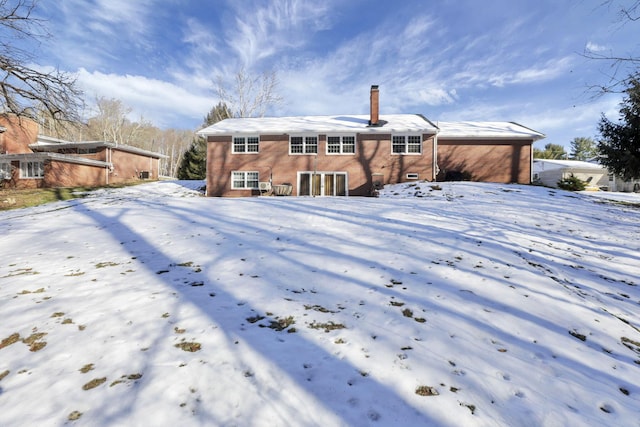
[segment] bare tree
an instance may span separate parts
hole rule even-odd
[[[39,110],[45,111],[48,116],[63,122],[79,122],[80,99],[81,91],[76,87],[76,77],[53,68],[33,66],[37,58],[34,50],[20,47],[18,43],[26,41],[37,42],[50,37],[43,24],[42,20],[34,16],[37,0],[0,0],[0,114],[36,118]]]
[[[640,67],[640,52],[621,54],[613,51],[603,52],[591,50],[587,48],[582,55],[587,58],[610,65],[607,74],[607,82],[600,84],[592,85],[590,89],[595,90],[598,95],[609,93],[622,93],[629,86],[630,80],[630,76],[634,75]],[[640,0],[626,1],[622,2],[618,0],[603,0],[600,5],[601,8],[614,9],[617,16],[618,21],[621,26],[630,25],[636,25],[640,20]]]
[[[218,76],[217,83],[217,90],[221,102],[229,106],[234,117],[263,117],[270,106],[276,105],[282,101],[281,97],[277,95],[276,91],[278,83],[276,73],[273,71],[256,76],[249,75],[243,67],[238,71],[234,77],[234,81],[231,87],[225,86],[222,76]]]
[[[142,117],[137,121],[132,121],[127,117],[132,113],[132,108],[125,105],[119,99],[100,97],[96,97],[96,101],[97,114],[88,120],[87,138],[123,144],[133,145],[142,148],[151,148],[150,145],[153,139],[154,127],[151,123]]]

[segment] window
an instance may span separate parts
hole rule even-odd
[[[298,195],[303,196],[347,196],[348,191],[347,172],[298,172]]]
[[[41,161],[26,161],[26,162],[20,162],[21,178],[44,178],[44,163]]]
[[[11,164],[8,162],[0,162],[0,180],[7,180],[11,179],[12,174],[11,173]]]
[[[392,138],[392,152],[395,154],[421,154],[422,150],[422,139],[420,135],[394,135]]]
[[[327,154],[355,154],[355,136],[328,136],[327,141]]]
[[[258,189],[259,187],[258,183],[259,179],[259,176],[258,172],[254,172],[232,171],[232,189]]]
[[[232,153],[257,153],[259,150],[259,137],[255,136],[250,136],[246,137],[233,137],[233,146]]]
[[[317,154],[318,150],[318,136],[292,136],[290,139],[290,154]]]
[[[406,179],[419,179],[419,174],[417,173],[407,173],[406,175]]]

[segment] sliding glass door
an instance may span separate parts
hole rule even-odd
[[[346,172],[298,172],[298,187],[300,196],[347,196],[347,176]]]

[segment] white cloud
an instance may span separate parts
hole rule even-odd
[[[585,49],[587,52],[591,52],[595,53],[602,52],[607,50],[609,49],[605,46],[599,45],[593,42],[588,42]]]
[[[95,71],[91,73],[82,67],[78,72],[78,83],[85,93],[87,103],[91,104],[96,96],[117,99],[133,109],[131,120],[137,120],[142,116],[160,127],[168,127],[188,129],[193,128],[201,123],[202,119],[217,100],[203,94],[190,92],[169,82],[149,78],[142,76],[107,74]]]
[[[265,59],[285,49],[296,48],[304,45],[307,40],[316,32],[329,26],[328,12],[329,8],[328,2],[323,2],[303,0],[282,0],[268,3],[258,2],[251,4],[235,1],[231,4],[236,10],[236,18],[233,26],[227,28],[225,32],[227,43],[241,60],[243,66],[251,68],[257,61]]]

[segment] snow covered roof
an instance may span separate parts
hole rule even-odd
[[[419,132],[436,134],[437,130],[434,124],[424,117],[417,114],[393,114],[389,115],[380,115],[380,126],[369,126],[369,115],[347,115],[280,117],[250,118],[232,118],[223,120],[197,132],[200,136],[217,135],[245,134],[324,133],[384,133]]]
[[[162,154],[123,144],[116,144],[111,142],[99,141],[91,141],[71,142],[48,137],[40,137],[39,135],[37,143],[28,145],[32,150],[38,152],[45,152],[54,151],[65,148],[93,148],[106,147],[144,156],[155,158],[166,158],[167,156]]]
[[[602,165],[585,161],[567,160],[541,159],[533,159],[534,167],[535,169],[537,165],[539,170],[546,170],[567,168],[580,169],[596,169],[603,170],[605,169]]]
[[[529,139],[536,140],[543,139],[545,135],[514,122],[492,122],[486,121],[478,122],[470,121],[448,122],[438,121],[436,124],[440,130],[438,134],[439,138],[456,139],[465,139],[469,138],[476,139]]]
[[[35,161],[43,161],[49,159],[55,160],[68,163],[73,163],[93,166],[102,167],[108,167],[112,166],[112,163],[98,160],[90,159],[84,157],[68,155],[50,152],[36,152],[34,153],[25,153],[2,155],[1,158],[5,160]]]

